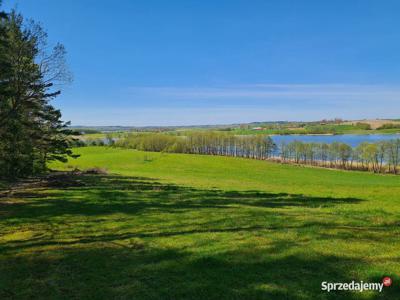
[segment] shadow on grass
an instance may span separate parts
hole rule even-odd
[[[63,180],[58,179],[46,182],[30,191],[14,191],[11,197],[25,200],[13,209],[10,204],[0,209],[7,209],[7,218],[32,218],[51,217],[74,214],[91,216],[116,213],[139,214],[147,210],[171,211],[176,212],[195,209],[239,207],[248,206],[262,208],[279,208],[302,207],[314,208],[331,207],[337,204],[352,204],[361,202],[363,200],[353,198],[311,197],[298,194],[276,193],[270,193],[254,191],[241,191],[205,190],[179,186],[170,184],[163,184],[152,179],[105,175],[71,175],[67,177],[63,175]],[[48,188],[61,190],[47,193]]]
[[[1,262],[0,268],[7,274],[1,278],[0,298],[6,299],[219,299],[362,299],[360,292],[337,291],[325,292],[321,291],[321,282],[350,282],[357,279],[349,275],[352,269],[364,262],[335,256],[326,256],[310,253],[306,256],[298,255],[278,256],[267,250],[262,251],[250,249],[246,252],[228,252],[199,256],[189,252],[152,248],[146,244],[139,247],[114,247],[69,249],[53,256],[40,253],[33,257],[25,258],[14,258]],[[397,299],[400,291],[398,286],[393,286],[380,293],[374,292],[364,299]],[[365,282],[381,282],[381,277],[364,279]],[[399,277],[391,277],[398,282]]]
[[[294,229],[307,230],[314,227],[312,236],[317,237],[316,228],[338,228],[338,225],[315,221],[297,222],[293,216],[289,217],[282,212],[292,208],[308,208],[333,207],[338,204],[357,204],[361,199],[349,198],[338,199],[279,193],[275,194],[253,191],[238,191],[204,190],[159,183],[154,179],[99,175],[62,176],[44,182],[29,190],[16,190],[7,205],[0,206],[0,215],[5,223],[28,230],[37,226],[55,226],[72,231],[75,224],[62,228],[74,217],[82,218],[87,230],[81,233],[82,226],[72,233],[62,232],[63,238],[57,238],[45,228],[38,234],[32,237],[12,240],[0,246],[0,299],[340,299],[359,299],[359,294],[346,292],[321,292],[321,281],[346,282],[358,279],[351,276],[353,270],[367,264],[360,259],[323,255],[318,253],[286,252],[291,249],[301,249],[301,243],[272,238],[266,248],[231,249],[227,245],[221,250],[178,249],[171,239],[163,249],[157,243],[162,238],[182,238],[194,234],[239,233],[248,234],[252,232]],[[125,218],[146,219],[144,223],[131,223],[127,229],[114,227],[106,231],[94,228],[93,223],[109,222],[113,226],[119,219],[108,220],[107,217],[115,214]],[[395,299],[399,294],[399,287],[393,287],[380,294],[372,294],[369,299]],[[149,215],[153,218],[159,215],[166,216],[171,215],[177,223],[171,226],[159,219],[147,219]],[[188,211],[203,215],[202,223],[189,224],[191,215],[185,215]],[[243,222],[238,221],[246,208],[247,215]],[[214,212],[218,213],[218,219],[206,218]],[[355,230],[367,231],[372,228],[364,227]],[[376,283],[381,278],[368,278]],[[205,237],[191,237],[196,241]],[[219,243],[215,239],[206,243]],[[185,216],[185,222],[179,219]]]

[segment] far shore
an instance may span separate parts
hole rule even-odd
[[[301,133],[281,134],[267,134],[270,136],[286,136],[284,135],[291,136],[326,136],[345,135],[400,135],[400,132],[395,133],[379,132],[378,132],[374,132],[353,133],[325,133],[317,134],[305,133]]]

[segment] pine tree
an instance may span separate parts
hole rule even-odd
[[[61,113],[50,104],[51,100],[61,93],[58,91],[52,91],[53,82],[69,79],[69,74],[66,70],[65,63],[65,48],[61,45],[57,45],[50,54],[45,52],[47,35],[40,26],[31,21],[26,24],[22,16],[14,11],[7,15],[2,13],[0,27],[1,40],[0,77],[0,176],[13,179],[46,171],[46,163],[50,160],[58,160],[65,161],[67,156],[73,156],[69,146],[70,137],[68,137],[71,132],[66,128],[68,124],[61,121]]]

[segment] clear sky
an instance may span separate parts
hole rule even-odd
[[[64,120],[72,120],[73,125],[155,125],[216,124],[274,120],[313,120],[338,117],[353,119],[370,118],[400,118],[400,0],[337,0],[333,1],[309,0],[201,0],[120,0],[116,1],[88,0],[55,1],[51,0],[3,0],[5,8],[15,7],[26,16],[39,21],[47,29],[51,42],[61,41],[67,48],[69,66],[74,75],[74,82],[63,89],[63,94],[53,103],[63,111]]]

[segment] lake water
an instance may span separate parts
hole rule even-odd
[[[282,142],[289,143],[293,141],[300,141],[310,143],[312,142],[317,143],[325,143],[342,142],[347,144],[353,147],[355,147],[361,143],[366,142],[370,142],[370,143],[388,140],[396,139],[400,139],[400,134],[387,134],[383,135],[381,134],[361,135],[345,134],[343,135],[279,135],[271,136],[272,140],[279,146]]]

